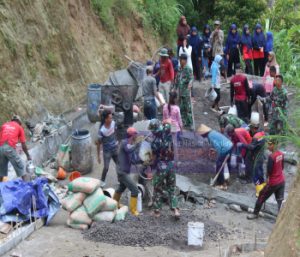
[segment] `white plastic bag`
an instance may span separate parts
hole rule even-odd
[[[144,162],[149,162],[151,161],[151,157],[152,153],[151,144],[149,142],[145,141],[143,141],[140,146],[139,153],[139,158]]]
[[[224,167],[224,179],[227,180],[230,178],[229,167],[228,169],[228,164],[226,163]]]
[[[233,114],[231,115],[237,116],[237,109],[236,105],[233,105],[233,106],[229,108],[228,113],[229,114]]]

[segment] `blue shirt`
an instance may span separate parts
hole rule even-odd
[[[209,142],[216,151],[217,151],[218,157],[222,156],[223,157],[227,155],[231,150],[233,146],[233,144],[229,139],[219,132],[212,130],[213,131],[209,132],[208,137]]]

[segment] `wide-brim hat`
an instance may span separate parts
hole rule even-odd
[[[259,128],[260,124],[259,123],[255,123],[251,122],[249,125],[249,127],[255,128]]]
[[[217,19],[214,23],[214,25],[221,25],[221,22],[218,20]]]
[[[203,124],[202,124],[198,127],[197,131],[200,135],[204,135],[208,133],[212,130],[211,128]]]
[[[161,56],[168,57],[169,57],[168,50],[169,49],[164,48],[163,47],[160,51],[159,55]]]

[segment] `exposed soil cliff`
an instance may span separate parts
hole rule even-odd
[[[130,14],[126,17],[121,17],[116,14],[115,24],[117,29],[112,33],[107,31],[93,11],[89,0],[21,0],[1,0],[0,6],[0,123],[9,118],[12,113],[17,113],[28,118],[45,107],[53,113],[59,113],[74,106],[85,97],[87,84],[94,82],[104,82],[108,75],[109,71],[126,65],[127,61],[123,57],[124,53],[137,60],[144,60],[149,57],[159,44],[159,40],[143,30],[142,21],[134,14]]]

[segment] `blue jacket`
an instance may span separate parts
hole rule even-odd
[[[200,39],[199,35],[198,35],[198,31],[196,27],[192,27],[191,33],[192,32],[196,32],[197,32],[197,34],[196,35],[192,35],[192,33],[191,34],[189,38],[189,45],[193,46],[192,47],[192,55],[198,58],[199,56],[200,58],[201,50],[201,44],[202,44]]]
[[[269,31],[269,32],[266,33],[266,43],[265,52],[267,52],[268,53],[273,51],[273,33]]]
[[[266,42],[265,36],[263,32],[263,30],[261,33],[257,33],[256,31],[258,28],[262,30],[262,26],[259,24],[257,24],[255,28],[255,31],[254,31],[252,40],[253,46],[254,49],[257,50],[262,47],[265,48]]]
[[[237,33],[232,33],[232,30],[237,30],[237,28],[235,24],[232,24],[230,28],[226,42],[226,54],[230,54],[230,51],[233,49],[237,48],[237,47],[240,43],[241,40],[238,31],[235,32]]]
[[[220,55],[216,55],[212,64],[211,69],[212,78],[211,82],[213,87],[218,88],[220,87],[220,63],[222,59],[222,56]]]
[[[208,137],[209,142],[216,151],[217,151],[218,157],[224,157],[228,154],[229,154],[233,146],[233,144],[229,139],[219,132],[212,130],[213,131],[209,132]]]

